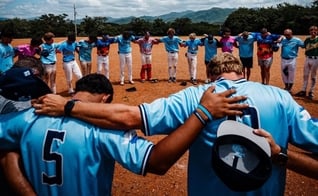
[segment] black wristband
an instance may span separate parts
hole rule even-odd
[[[65,116],[70,116],[71,114],[71,112],[74,106],[76,101],[78,101],[80,100],[72,99],[68,101],[67,102],[64,107],[64,112]]]

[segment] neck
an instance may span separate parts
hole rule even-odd
[[[228,80],[236,80],[244,78],[243,75],[244,74],[238,74],[234,72],[229,72],[231,73],[223,73],[219,76],[222,77]]]

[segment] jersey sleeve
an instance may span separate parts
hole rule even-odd
[[[116,161],[122,166],[132,172],[141,175],[146,175],[146,165],[150,154],[153,147],[153,143],[143,138],[138,136],[135,130],[126,131],[110,130],[105,131],[100,131],[100,145],[102,150],[108,156]]]

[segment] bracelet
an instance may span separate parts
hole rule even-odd
[[[193,113],[200,121],[204,127],[205,126],[206,126],[207,123],[197,111],[196,109]]]
[[[65,116],[71,116],[71,112],[74,106],[76,101],[80,101],[76,99],[72,99],[68,101],[67,102],[64,107],[64,112]]]
[[[210,113],[203,105],[199,104],[198,106],[198,110],[199,109],[207,116],[209,121],[212,121],[213,119],[211,114]]]

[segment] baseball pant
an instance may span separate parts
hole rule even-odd
[[[145,78],[145,77],[147,71],[147,78],[149,81],[152,77],[152,64],[151,66],[152,60],[152,55],[150,54],[146,54],[142,53],[141,56],[142,67],[141,69],[140,76],[140,77],[143,81]]]
[[[103,74],[102,73],[103,68],[104,70],[104,74],[109,80],[109,57],[108,55],[106,56],[99,55],[97,58],[97,73]]]
[[[316,84],[316,77],[318,66],[318,59],[313,59],[306,57],[305,63],[303,71],[303,84],[302,91],[306,91],[308,83],[309,76],[310,74],[311,80],[311,85],[309,91],[309,92],[313,92]]]
[[[168,70],[169,78],[176,78],[176,70],[178,59],[178,53],[176,52],[172,53],[168,52]]]
[[[293,84],[294,82],[295,74],[296,62],[296,58],[290,59],[283,59],[282,57],[281,62],[281,71],[282,79],[285,85],[286,84]]]
[[[56,64],[43,64],[44,72],[44,80],[50,88],[53,93],[56,94]]]
[[[73,72],[77,79],[77,80],[81,78],[82,78],[82,74],[80,69],[76,61],[74,59],[73,61],[65,62],[63,62],[63,67],[65,75],[68,88],[69,92],[69,93],[73,93],[72,80]]]
[[[124,82],[124,73],[125,67],[127,64],[128,72],[128,77],[129,81],[132,81],[133,80],[132,73],[132,54],[130,53],[121,53],[119,54],[120,62],[120,82]]]
[[[187,54],[187,58],[189,69],[190,78],[192,79],[196,79],[197,71],[197,54],[192,54],[188,52]]]

